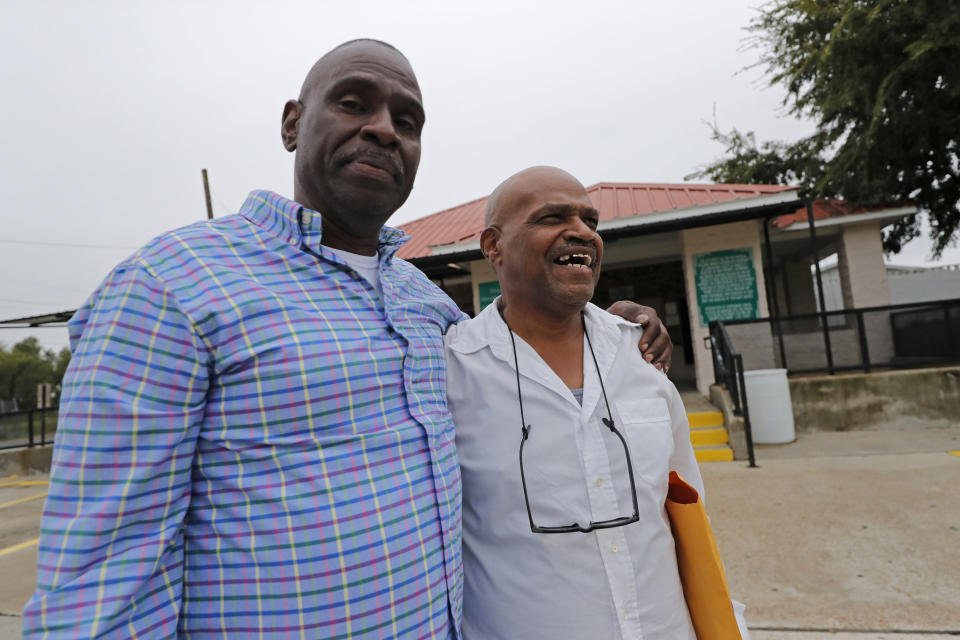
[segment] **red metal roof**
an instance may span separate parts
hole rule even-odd
[[[791,190],[797,187],[777,185],[707,184],[690,184],[610,183],[604,182],[587,187],[587,193],[599,212],[601,221],[667,211],[677,210],[749,198]],[[483,228],[483,219],[488,196],[486,196],[398,226],[412,238],[398,252],[399,257],[409,259],[431,255],[430,246],[456,244],[478,238]]]
[[[901,208],[905,205],[891,205],[884,207],[873,207],[869,208],[863,207],[851,208],[846,205],[844,200],[838,199],[820,199],[813,202],[813,212],[815,220],[840,217],[847,215]],[[795,213],[778,216],[771,221],[777,228],[784,228],[799,222],[806,224],[808,220],[808,215],[805,207],[798,209]]]

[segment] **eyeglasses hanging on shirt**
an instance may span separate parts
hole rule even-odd
[[[577,532],[586,533],[594,530],[618,527],[639,521],[639,509],[635,481],[629,449],[624,437],[616,428],[610,409],[602,378],[587,330],[583,311],[581,311],[581,320],[585,337],[598,377],[608,417],[602,419],[603,424],[618,438],[623,447],[628,472],[631,491],[633,514],[598,522],[592,521],[585,526],[577,522],[561,526],[539,526],[534,521],[531,509],[524,468],[524,446],[531,437],[532,425],[527,424],[525,420],[515,339],[501,308],[497,307],[501,317],[506,325],[510,336],[517,379],[517,389],[520,411],[522,436],[519,455],[521,478],[527,512],[532,532],[545,534]]]

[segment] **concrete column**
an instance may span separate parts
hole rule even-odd
[[[890,287],[886,267],[883,261],[881,225],[877,223],[865,223],[856,225],[846,225],[841,228],[838,256],[838,268],[845,309],[891,305]],[[864,315],[864,325],[871,361],[876,362],[888,362],[894,355],[892,330],[889,319],[889,313],[872,313]]]
[[[709,337],[709,327],[701,324],[700,311],[698,306],[693,259],[693,255],[728,249],[749,248],[753,254],[758,293],[758,317],[769,317],[761,249],[762,233],[760,222],[753,220],[714,226],[684,230],[681,233],[685,287],[689,310],[697,389],[706,396],[714,379],[711,351],[704,347],[704,339]],[[773,345],[771,333],[766,328],[750,333],[755,338],[747,347],[740,343],[739,348],[745,359],[745,368],[761,368],[756,366],[750,367],[750,361],[773,363]]]
[[[880,306],[890,305],[890,291],[886,268],[883,261],[881,227],[880,223],[867,223],[856,225],[848,225],[841,228],[838,256],[839,260],[838,265],[845,308]]]

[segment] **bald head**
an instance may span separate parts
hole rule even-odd
[[[497,274],[501,287],[503,309],[526,316],[559,318],[578,313],[591,298],[600,272],[603,244],[597,230],[599,215],[582,184],[570,174],[556,167],[538,166],[521,171],[501,183],[489,197],[485,216],[486,226],[480,237],[481,250]]]
[[[308,72],[301,87],[299,98],[302,101],[312,92],[314,88],[325,83],[330,75],[331,67],[337,64],[340,58],[347,54],[350,50],[359,48],[370,50],[382,49],[386,55],[398,61],[400,65],[404,66],[409,73],[410,77],[416,81],[411,65],[405,55],[392,45],[380,40],[369,38],[360,38],[347,41],[338,45],[326,53],[317,60]]]
[[[505,180],[493,190],[487,201],[484,222],[485,226],[501,226],[505,217],[523,209],[544,190],[557,187],[576,193],[580,193],[589,201],[585,188],[574,176],[559,168],[548,166],[535,166],[516,173]]]

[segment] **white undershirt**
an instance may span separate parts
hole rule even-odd
[[[378,299],[382,300],[382,289],[379,277],[379,255],[377,254],[370,256],[357,254],[339,249],[323,246],[324,250],[329,251],[334,254],[346,263],[368,281],[375,290]]]

